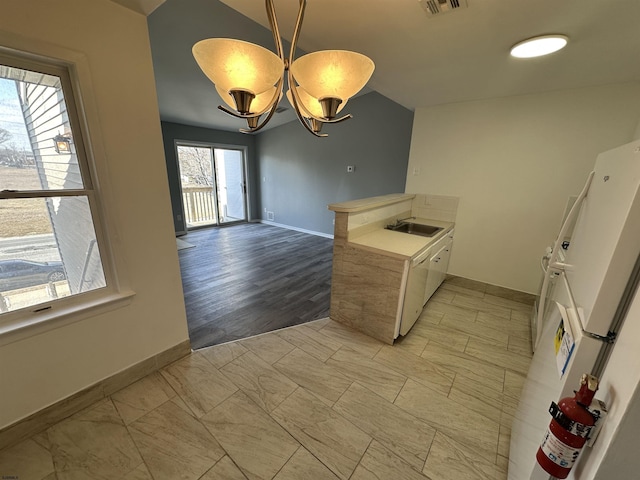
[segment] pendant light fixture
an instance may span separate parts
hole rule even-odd
[[[340,122],[352,117],[350,114],[336,118],[349,99],[364,87],[374,71],[374,61],[363,55],[355,52],[340,50],[330,50],[314,52],[303,56],[296,60],[294,56],[306,7],[306,0],[301,0],[288,59],[284,55],[281,38],[277,22],[273,0],[265,0],[266,11],[276,46],[276,53],[257,45],[239,40],[223,38],[212,38],[199,41],[192,47],[192,52],[199,66],[215,87],[227,107],[220,105],[219,109],[233,116],[246,120],[248,128],[239,129],[244,133],[253,133],[264,127],[274,114],[283,94],[286,79],[289,88],[286,95],[302,125],[312,134],[319,137],[328,136],[320,133],[323,124]]]

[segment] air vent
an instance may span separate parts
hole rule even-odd
[[[419,0],[419,2],[429,17],[451,12],[456,11],[463,8],[467,8],[467,0]]]

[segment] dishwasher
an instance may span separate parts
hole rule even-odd
[[[405,293],[400,330],[400,335],[405,335],[412,327],[420,315],[423,309],[425,292],[429,270],[430,250],[432,249],[428,248],[411,261],[411,263]]]

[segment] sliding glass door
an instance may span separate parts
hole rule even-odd
[[[244,158],[243,151],[239,150],[235,150],[216,148],[214,150],[214,159],[218,213],[218,219],[221,224],[246,220],[246,185],[244,177]]]
[[[177,155],[180,173],[184,217],[187,229],[210,225],[218,225],[247,220],[246,205],[245,154],[243,149],[221,148],[209,145],[179,143],[177,147]]]

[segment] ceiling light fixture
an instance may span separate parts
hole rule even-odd
[[[568,43],[568,36],[555,34],[553,35],[546,35],[534,37],[520,42],[511,48],[511,55],[518,58],[530,58],[547,55],[555,52],[563,48]]]
[[[301,0],[288,59],[284,55],[281,38],[277,22],[273,0],[265,0],[267,14],[276,46],[276,54],[260,46],[239,40],[223,38],[212,38],[199,41],[193,46],[192,51],[196,61],[204,73],[214,84],[219,95],[231,109],[221,105],[217,107],[230,115],[247,120],[248,128],[239,130],[244,133],[253,133],[264,127],[274,114],[282,97],[286,77],[289,89],[286,95],[293,107],[299,120],[308,131],[318,137],[328,136],[320,133],[323,124],[340,122],[352,117],[350,114],[336,119],[337,113],[342,109],[348,100],[366,85],[375,68],[372,60],[359,53],[341,50],[328,50],[314,52],[293,60],[306,7],[306,0]]]

